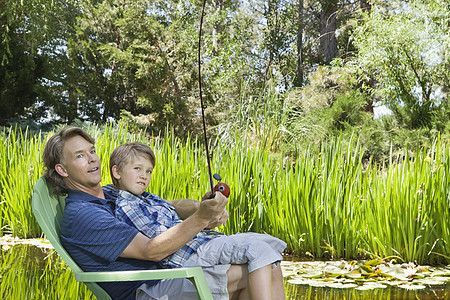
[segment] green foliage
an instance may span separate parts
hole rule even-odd
[[[446,107],[441,105],[448,101],[448,97],[442,89],[447,86],[450,75],[448,50],[450,45],[450,35],[448,29],[448,22],[450,18],[450,11],[446,1],[392,1],[386,6],[378,4],[384,1],[376,1],[371,12],[364,20],[364,24],[355,30],[355,44],[358,49],[357,65],[367,74],[376,79],[377,85],[371,88],[372,92],[380,96],[383,103],[387,104],[394,114],[400,125],[410,129],[414,129],[422,127],[432,127],[435,121],[434,116]]]
[[[31,212],[31,195],[34,188],[34,184],[42,174],[41,155],[45,141],[41,135],[34,135],[19,129],[10,128],[8,131],[4,129],[0,136],[0,213],[0,233],[10,233],[25,238],[39,235],[41,231]]]
[[[62,1],[56,5],[54,1],[42,0],[17,1],[13,0],[1,0],[0,5],[0,46],[0,110],[2,115],[0,125],[7,125],[25,120],[45,118],[52,116],[51,108],[55,107],[60,101],[64,103],[67,98],[60,94],[55,98],[55,94],[60,88],[61,83],[68,78],[67,59],[62,50],[66,44],[66,40],[72,31],[71,27],[77,14],[74,1]]]

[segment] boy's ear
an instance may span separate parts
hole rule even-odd
[[[111,169],[112,173],[112,175],[115,179],[120,180],[121,176],[120,177],[119,167],[118,169],[117,165],[113,165]]]
[[[55,170],[60,176],[64,177],[68,177],[68,174],[64,166],[65,165],[60,164],[56,164],[55,166]]]

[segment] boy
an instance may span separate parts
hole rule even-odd
[[[202,231],[178,251],[160,261],[161,267],[168,268],[199,266],[206,267],[219,264],[247,264],[249,273],[249,290],[251,299],[284,299],[284,289],[282,283],[282,277],[272,275],[272,268],[279,268],[278,264],[282,258],[281,253],[286,248],[286,243],[269,235],[250,233],[239,234],[228,236],[212,231]],[[103,188],[117,193],[115,214],[118,219],[136,228],[149,238],[153,238],[182,221],[171,205],[157,196],[144,191],[149,185],[155,162],[155,156],[150,147],[139,143],[129,143],[120,146],[113,151],[110,158],[110,171],[114,186],[110,185]],[[224,278],[215,278],[220,282]]]

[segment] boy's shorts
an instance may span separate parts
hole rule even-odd
[[[269,235],[248,232],[250,233],[240,233],[232,235],[225,235],[216,237],[200,246],[197,250],[195,254],[188,259],[183,266],[197,266],[206,267],[223,264],[248,264],[248,269],[249,273],[267,265],[276,264],[282,260],[282,253],[286,247],[286,243],[279,239]]]

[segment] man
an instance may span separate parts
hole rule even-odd
[[[170,202],[180,216],[188,216],[183,222],[152,239],[148,238],[133,227],[122,222],[114,217],[114,198],[103,191],[101,185],[101,167],[99,158],[95,150],[94,140],[80,128],[67,127],[49,139],[45,147],[43,156],[45,168],[45,178],[53,186],[56,193],[68,193],[62,226],[61,240],[64,247],[84,271],[113,271],[151,269],[156,269],[159,261],[180,248],[202,230],[225,222],[228,215],[224,210],[228,200],[220,193],[216,193],[213,198],[209,192],[203,197],[202,202],[191,200],[178,200]],[[195,287],[186,279],[171,279],[160,281],[100,283],[114,299],[157,299],[165,295],[172,299],[195,299]],[[210,286],[213,296],[223,299],[224,291],[230,298],[248,299],[247,287],[248,273],[246,265],[219,265],[204,269],[205,276],[216,276],[216,274],[225,273],[226,282],[217,282],[216,286]]]

